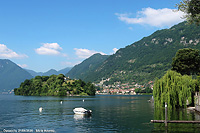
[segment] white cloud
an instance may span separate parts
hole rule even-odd
[[[60,52],[62,49],[59,45],[58,43],[43,43],[41,47],[36,49],[35,50],[36,53],[42,55],[58,55],[67,56],[67,55]]]
[[[51,49],[59,50],[63,50],[62,49],[59,45],[58,43],[43,43],[43,47]]]
[[[113,48],[114,53],[115,53],[119,50],[117,48]]]
[[[137,15],[135,18],[130,16],[132,15],[127,13],[123,14],[115,13],[115,15],[117,15],[119,20],[120,20],[127,23],[128,24],[146,24],[152,26],[158,27],[162,27],[166,26],[168,27],[173,26],[173,25],[178,23],[184,21],[181,17],[185,14],[184,13],[179,11],[176,11],[172,9],[167,8],[159,9],[155,9],[148,7],[150,8],[143,8],[142,11],[139,11],[138,10]]]
[[[29,66],[26,64],[21,64],[23,65],[18,64],[16,64],[22,68],[27,68]]]
[[[77,49],[79,48],[75,48],[74,49],[76,52],[75,53],[79,58],[83,58],[84,59],[89,57],[96,53],[99,53],[103,55],[107,55],[106,54],[102,52],[98,52],[94,50],[82,49],[83,48]]]
[[[111,49],[113,50],[113,52],[109,54],[114,54],[120,49],[115,48]]]
[[[12,50],[8,48],[7,47],[6,45],[2,44],[0,44],[0,58],[27,58],[28,56],[24,54],[18,54]]]

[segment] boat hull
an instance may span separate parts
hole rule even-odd
[[[87,110],[83,108],[76,108],[72,111],[76,114],[81,115],[91,115],[92,111],[91,110]]]

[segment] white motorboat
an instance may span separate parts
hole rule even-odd
[[[73,111],[75,114],[84,115],[91,115],[92,111],[91,110],[87,110],[81,107],[73,109]]]

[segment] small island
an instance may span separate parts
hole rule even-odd
[[[42,76],[36,76],[36,77],[29,80],[27,79],[23,82],[21,84],[19,88],[15,88],[14,90],[14,94],[16,95],[31,96],[78,96],[76,95],[82,96],[86,96],[95,95],[95,91],[96,91],[95,87],[91,82],[87,82],[87,83],[79,79],[80,80],[73,80],[66,77],[62,74],[58,74],[60,75]]]

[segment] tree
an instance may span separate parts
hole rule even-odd
[[[178,50],[174,58],[173,57],[172,66],[172,70],[174,70],[182,74],[182,75],[186,74],[188,75],[192,75],[197,74],[200,70],[200,59],[199,50],[189,48],[186,48]]]
[[[136,88],[135,91],[135,93],[141,93],[141,88]]]
[[[198,87],[197,80],[193,79],[192,80],[192,76],[184,75],[182,76],[181,74],[171,70],[170,70],[160,79],[156,79],[153,90],[154,102],[154,106],[157,107],[164,107],[166,101],[167,103],[169,108],[186,107],[187,105],[191,105],[194,106],[194,95],[195,89],[196,91]]]
[[[146,87],[148,88],[145,88],[145,93],[152,93],[153,91],[150,87]]]
[[[33,95],[42,96],[67,96],[68,94],[87,95],[95,95],[96,90],[95,86],[91,83],[90,82],[86,83],[84,81],[80,80],[76,80],[66,81],[65,82],[63,73],[58,75],[44,76],[37,76],[34,78],[30,80],[26,80],[23,82],[21,84],[19,88],[14,89],[14,93],[17,95],[24,95],[29,96]]]
[[[184,16],[184,19],[185,17],[190,24],[192,23],[196,23],[194,24],[199,25],[200,23],[200,0],[183,0],[183,1],[178,4],[177,3],[178,10],[183,12],[187,15]]]

